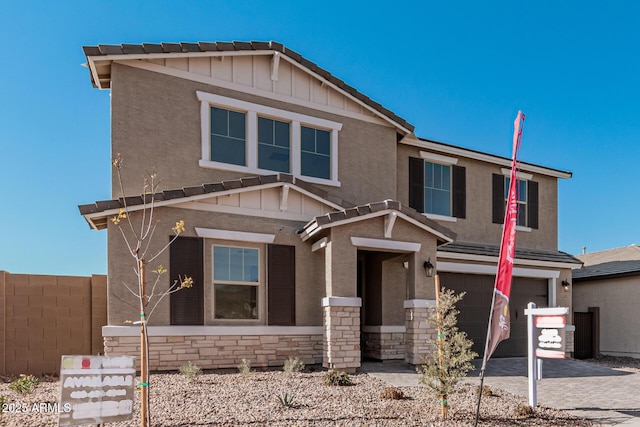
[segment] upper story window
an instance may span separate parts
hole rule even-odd
[[[516,197],[518,208],[517,225],[525,230],[538,229],[538,182],[532,180],[532,175],[520,172],[516,184]],[[504,222],[505,209],[507,201],[510,178],[508,175],[510,170],[504,169],[502,174],[493,174],[493,191],[492,223],[501,224]]]
[[[409,206],[435,219],[455,221],[456,218],[466,218],[466,168],[457,165],[457,159],[447,157],[421,151],[421,158],[409,158]]]
[[[246,153],[246,143],[245,114],[240,112],[233,111],[215,107],[211,107],[211,160],[238,165],[245,165]]]
[[[527,226],[527,183],[529,183],[525,180],[516,180],[516,193],[517,211],[518,209],[517,218],[517,226]],[[505,191],[504,195],[505,207],[508,201],[508,195],[510,184],[510,177],[506,177],[505,182]]]
[[[258,118],[258,168],[287,173],[290,172],[290,123],[259,117]]]
[[[263,175],[278,172],[290,173],[308,182],[333,186],[341,186],[338,177],[338,133],[342,128],[342,124],[324,119],[221,96],[198,91],[197,96],[201,103],[202,157],[198,163],[202,167]]]

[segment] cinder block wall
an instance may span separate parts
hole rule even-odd
[[[81,277],[16,274],[0,271],[0,340],[3,344],[0,354],[0,366],[3,374],[40,374],[58,372],[62,354],[96,354],[102,351],[102,340],[101,327],[106,324],[106,276]]]

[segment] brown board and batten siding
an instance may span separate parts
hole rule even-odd
[[[204,320],[203,243],[203,238],[180,236],[170,245],[170,283],[172,284],[188,275],[194,282],[194,287],[175,292],[170,295],[170,325],[204,325]]]
[[[295,246],[269,244],[267,250],[267,258],[268,266],[267,270],[268,292],[268,325],[291,326],[295,325]]]

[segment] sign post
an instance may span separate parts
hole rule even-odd
[[[570,309],[566,307],[542,308],[536,308],[536,304],[529,302],[525,314],[527,318],[528,340],[528,380],[529,404],[532,408],[537,406],[537,386],[536,381],[539,377],[538,358],[550,358],[561,359],[565,358],[565,336],[566,316]]]

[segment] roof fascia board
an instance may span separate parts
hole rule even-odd
[[[498,257],[483,255],[479,255],[459,253],[443,251],[437,251],[437,259],[450,259],[467,261],[472,262],[481,262],[498,265]],[[514,258],[514,264],[524,265],[537,267],[558,268],[562,268],[577,269],[581,267],[581,264],[549,261],[542,261],[518,258]]]
[[[415,138],[403,138],[400,143],[427,149],[451,155],[463,157],[509,167],[511,166],[511,160],[495,155],[469,150],[463,148],[440,144]],[[529,163],[519,162],[519,170],[545,175],[557,178],[563,178],[568,179],[572,177],[572,173],[530,164]]]
[[[261,190],[270,188],[274,188],[286,186],[304,195],[340,211],[345,208],[337,204],[312,193],[300,187],[293,183],[285,182],[276,182],[252,186],[239,188],[184,197],[175,198],[170,200],[154,201],[153,206],[160,207],[181,204],[188,202],[196,202],[205,199]],[[93,224],[92,219],[117,214],[119,211],[119,208],[83,215]],[[150,207],[151,203],[144,205],[136,205],[127,207],[128,212],[140,211],[146,207]]]

